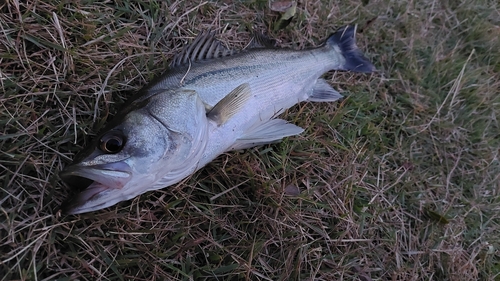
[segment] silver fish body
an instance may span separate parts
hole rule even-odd
[[[62,209],[68,213],[81,213],[100,209],[134,197],[147,191],[162,188],[178,182],[202,167],[224,152],[278,141],[284,137],[299,134],[303,129],[275,117],[284,110],[302,101],[334,101],[343,97],[319,77],[328,70],[347,70],[359,72],[371,72],[375,69],[354,44],[355,27],[346,26],[335,33],[320,47],[301,51],[260,47],[241,51],[235,54],[222,47],[210,34],[202,34],[189,46],[173,59],[171,70],[145,87],[122,112],[120,118],[110,124],[92,146],[61,173],[61,177],[69,183],[74,182],[75,177],[88,179],[91,185],[64,204]],[[110,151],[103,145],[111,131],[123,138],[111,142]],[[120,179],[117,185],[112,178]]]

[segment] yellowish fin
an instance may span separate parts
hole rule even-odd
[[[211,111],[207,113],[207,118],[213,120],[220,126],[222,125],[241,109],[244,105],[250,98],[252,94],[248,83],[244,83],[236,88],[214,106]]]

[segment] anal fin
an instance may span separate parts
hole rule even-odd
[[[331,102],[336,101],[342,98],[343,96],[337,91],[330,86],[324,79],[320,78],[316,80],[316,82],[310,95],[308,99],[308,101],[317,102]]]
[[[281,119],[272,119],[265,122],[259,124],[255,126],[245,133],[242,137],[237,140],[230,150],[236,150],[249,148],[260,145],[276,142],[280,140],[285,137],[301,134],[304,130],[304,129]]]

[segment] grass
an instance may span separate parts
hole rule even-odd
[[[280,15],[269,10],[267,1],[228,1],[220,2],[156,1],[74,2],[52,0],[26,3],[11,0],[0,5],[0,86],[0,280],[393,280],[498,280],[500,276],[500,120],[500,5],[495,1],[480,0],[440,1],[299,1],[295,18],[282,30],[273,30]],[[69,192],[56,175],[118,109],[120,104],[167,66],[170,58],[201,30],[211,28],[219,31],[221,40],[234,47],[244,46],[249,37],[247,26],[266,31],[284,47],[303,48],[316,45],[340,25],[359,23],[358,43],[381,71],[375,74],[329,73],[325,77],[348,97],[337,104],[301,103],[285,113],[283,117],[307,129],[303,134],[276,144],[222,155],[199,172],[173,187],[153,192],[100,211],[78,216],[59,217],[54,211]]]

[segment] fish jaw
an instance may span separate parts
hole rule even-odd
[[[61,209],[64,214],[76,214],[88,212],[108,207],[115,204],[123,199],[123,189],[130,181],[132,177],[132,169],[127,163],[123,162],[112,163],[93,166],[85,166],[81,164],[76,164],[69,166],[60,173],[60,177],[71,187],[79,189],[84,188],[83,190],[68,199],[62,204]]]

